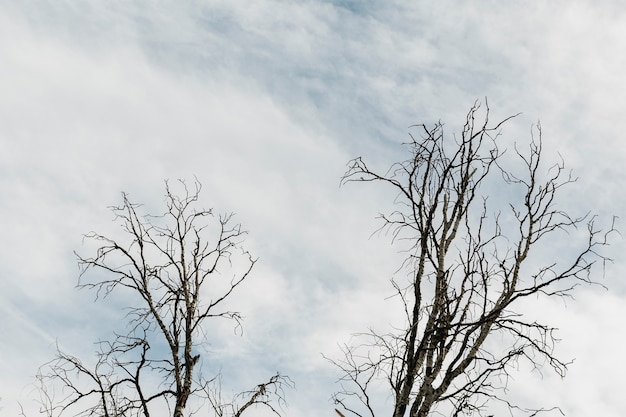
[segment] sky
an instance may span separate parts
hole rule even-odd
[[[237,299],[245,319],[243,336],[220,326],[206,348],[224,372],[226,390],[247,389],[277,370],[292,377],[297,388],[287,392],[286,416],[331,416],[338,372],[321,355],[333,357],[353,333],[390,324],[394,313],[386,297],[392,293],[389,282],[401,258],[387,237],[375,235],[377,214],[390,208],[394,195],[384,188],[360,184],[338,187],[349,160],[360,155],[381,171],[402,158],[411,124],[444,122],[448,133],[459,132],[471,104],[488,97],[492,121],[523,112],[503,127],[502,141],[522,143],[530,138],[531,127],[541,120],[546,158],[562,157],[580,180],[564,192],[563,200],[574,213],[596,212],[605,224],[624,213],[626,102],[626,12],[618,1],[497,2],[353,1],[88,1],[0,0],[0,289],[0,416],[17,416],[18,400],[30,416],[38,414],[33,381],[38,367],[53,357],[55,343],[83,358],[92,355],[95,341],[108,336],[121,319],[116,303],[94,302],[94,294],[75,289],[79,271],[73,251],[83,248],[82,235],[92,230],[105,233],[116,228],[108,206],[120,203],[122,190],[152,211],[161,212],[164,179],[202,182],[201,203],[220,212],[233,212],[249,234],[245,246],[260,259],[252,277]],[[535,312],[560,329],[559,354],[574,360],[566,379],[522,371],[515,374],[515,395],[524,405],[559,405],[568,417],[622,416],[626,401],[620,390],[626,370],[622,349],[626,294],[623,240],[616,238],[607,254],[616,260],[595,276],[605,286],[578,287],[573,300],[538,300]]]

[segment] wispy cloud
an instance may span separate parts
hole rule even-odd
[[[380,2],[265,1],[253,3],[214,1],[182,5],[147,2],[0,2],[0,216],[4,220],[0,251],[0,300],[6,321],[0,322],[1,348],[0,383],[5,415],[15,415],[14,399],[20,398],[30,407],[28,386],[36,369],[51,353],[51,340],[69,343],[81,353],[89,353],[100,334],[81,310],[115,321],[114,309],[92,304],[94,295],[73,290],[78,272],[71,250],[81,249],[81,234],[93,230],[117,233],[106,206],[118,203],[122,189],[151,210],[161,207],[163,178],[199,178],[204,184],[203,203],[220,211],[234,211],[249,233],[248,245],[261,261],[250,286],[239,295],[247,318],[243,339],[224,326],[211,349],[223,357],[237,383],[249,380],[238,364],[257,365],[253,373],[274,372],[279,365],[296,380],[298,391],[289,394],[293,415],[323,415],[333,410],[329,400],[336,374],[320,356],[367,326],[386,326],[395,318],[389,308],[387,282],[399,264],[386,236],[369,238],[377,225],[373,217],[392,203],[393,195],[375,187],[337,187],[347,160],[361,154],[383,169],[400,157],[409,124],[445,120],[447,132],[457,131],[470,104],[488,95],[494,119],[523,111],[523,115],[505,127],[503,140],[527,141],[531,124],[541,118],[547,152],[561,152],[582,177],[566,198],[603,214],[620,214],[626,205],[621,192],[626,148],[621,143],[626,82],[621,80],[626,56],[625,16],[618,3],[564,2],[536,5],[518,2],[484,4]],[[566,309],[546,307],[562,323],[565,351],[579,357],[564,385],[550,382],[559,401],[578,405],[583,387],[605,416],[620,415],[624,400],[604,393],[620,380],[615,352],[598,354],[594,347],[617,345],[622,337],[592,323],[611,323],[623,314],[624,284],[614,278],[624,266],[619,259],[604,281],[614,296],[583,290],[579,300]],[[591,411],[582,405],[569,408],[568,416],[587,416]],[[594,337],[576,331],[583,324]],[[589,378],[604,381],[589,388]]]

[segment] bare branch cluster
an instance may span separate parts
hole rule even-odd
[[[216,416],[223,417],[229,416],[240,417],[247,410],[251,407],[257,405],[262,405],[268,408],[274,415],[281,416],[279,408],[285,405],[285,389],[294,388],[294,383],[288,376],[277,373],[263,383],[259,384],[251,390],[242,392],[230,401],[225,401],[221,399],[221,391],[219,383],[209,389],[212,392],[207,392],[207,397]]]
[[[590,272],[594,263],[608,260],[597,251],[607,243],[608,232],[599,230],[592,216],[573,217],[558,207],[556,196],[562,187],[575,181],[560,162],[544,171],[542,161],[541,126],[537,127],[527,150],[514,149],[522,174],[505,167],[498,141],[500,128],[510,117],[492,127],[489,122],[489,109],[487,104],[479,121],[480,105],[476,103],[469,112],[460,137],[445,137],[443,124],[415,126],[421,133],[409,141],[410,159],[394,164],[386,174],[375,173],[360,157],[351,161],[342,182],[380,182],[397,190],[396,211],[381,216],[384,230],[391,233],[394,241],[405,245],[407,256],[399,271],[407,271],[408,279],[393,278],[392,283],[404,314],[404,324],[398,329],[382,334],[372,331],[357,335],[343,350],[344,357],[334,362],[342,372],[342,390],[334,395],[335,403],[357,416],[375,416],[371,385],[381,380],[388,384],[394,401],[393,417],[425,417],[437,410],[446,410],[446,414],[456,416],[482,415],[492,401],[501,401],[513,412],[532,415],[544,410],[520,408],[508,402],[504,394],[510,372],[521,358],[540,369],[545,363],[560,375],[565,375],[567,364],[555,355],[555,328],[528,318],[519,312],[519,306],[533,295],[568,296],[576,285],[591,282]],[[540,265],[531,256],[545,242],[550,244],[561,230],[579,237],[579,227],[586,231],[575,253],[567,252],[556,261]],[[487,341],[497,336],[506,345],[499,350],[488,346]],[[519,198],[508,203],[508,210],[502,211],[502,196],[513,194]],[[493,193],[493,179],[500,179],[498,195],[484,195]]]
[[[168,414],[177,417],[185,415],[189,399],[194,397],[206,400],[217,416],[239,416],[252,405],[265,405],[278,414],[271,400],[284,401],[284,388],[292,385],[288,377],[277,373],[266,382],[238,396],[241,401],[231,401],[225,408],[218,389],[219,375],[204,379],[198,368],[202,362],[198,347],[206,338],[206,324],[209,319],[222,318],[234,321],[237,328],[241,323],[241,314],[225,305],[236,289],[248,278],[257,260],[241,246],[246,232],[234,222],[232,214],[215,216],[211,210],[197,209],[197,204],[201,186],[197,181],[191,191],[182,180],[183,195],[175,194],[166,181],[166,213],[156,216],[139,214],[140,205],[132,203],[124,193],[122,205],[111,208],[128,239],[123,241],[92,232],[85,237],[98,245],[95,256],[87,257],[77,254],[81,271],[79,287],[96,291],[97,297],[104,298],[116,291],[123,291],[134,296],[136,303],[128,307],[129,328],[110,341],[100,341],[95,366],[87,366],[79,359],[59,349],[56,359],[43,368],[38,377],[41,385],[43,411],[50,416],[69,414],[83,416],[150,416],[156,410],[168,410]]]

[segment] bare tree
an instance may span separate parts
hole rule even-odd
[[[549,410],[522,408],[507,399],[506,391],[509,374],[521,359],[538,369],[547,366],[563,377],[568,364],[555,355],[555,328],[522,312],[539,296],[567,297],[578,284],[593,282],[590,273],[595,263],[608,261],[597,249],[607,244],[607,237],[614,229],[603,232],[596,226],[594,216],[573,217],[559,207],[557,196],[562,187],[575,181],[560,162],[544,169],[540,125],[533,129],[529,146],[522,150],[517,145],[506,155],[500,146],[499,131],[505,120],[495,125],[489,125],[489,109],[486,103],[483,111],[478,103],[472,107],[459,137],[446,137],[443,124],[413,126],[421,133],[409,141],[410,158],[395,164],[384,174],[375,173],[360,157],[352,160],[342,182],[379,182],[396,189],[395,211],[383,216],[381,231],[389,232],[396,244],[404,244],[407,256],[392,282],[403,324],[388,332],[369,331],[354,336],[351,342],[343,346],[344,358],[332,361],[342,371],[341,390],[334,395],[335,403],[356,416],[374,416],[377,407],[374,387],[382,381],[389,388],[393,402],[392,417],[438,415],[465,416],[482,415],[497,402],[507,408],[512,415],[533,415]],[[544,260],[543,253],[562,242],[567,237],[567,248],[559,252],[558,259]]]
[[[139,215],[140,205],[131,202],[125,193],[121,206],[111,208],[127,239],[114,239],[91,231],[85,238],[97,245],[95,255],[86,257],[77,254],[81,271],[78,287],[95,290],[98,298],[105,298],[114,292],[132,296],[135,303],[128,307],[128,328],[109,341],[100,341],[95,364],[90,366],[79,359],[59,349],[56,359],[42,368],[39,375],[43,410],[47,415],[118,416],[144,416],[169,414],[178,417],[197,413],[204,403],[217,416],[239,416],[253,405],[266,406],[278,416],[281,410],[275,406],[284,402],[284,389],[293,385],[289,378],[277,372],[264,382],[228,401],[222,399],[220,374],[205,379],[201,374],[202,363],[210,359],[202,358],[198,347],[207,340],[206,325],[212,319],[228,319],[240,326],[241,314],[229,308],[234,294],[249,276],[257,260],[241,247],[245,233],[239,224],[233,223],[233,214],[214,216],[213,211],[197,208],[200,185],[197,181],[191,191],[181,180],[182,194],[176,195],[166,181],[166,212],[161,215]],[[189,410],[190,398],[198,399]]]

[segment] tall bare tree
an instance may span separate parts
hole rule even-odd
[[[605,245],[613,225],[604,232],[597,227],[594,216],[573,217],[560,207],[557,197],[563,187],[575,181],[561,162],[544,168],[540,125],[533,129],[528,147],[515,147],[505,156],[499,136],[500,128],[510,117],[495,125],[489,123],[489,109],[486,103],[483,110],[477,102],[470,110],[460,136],[447,137],[442,124],[416,126],[420,136],[410,135],[408,160],[394,164],[385,174],[374,172],[360,157],[352,160],[342,182],[379,182],[396,190],[395,211],[382,215],[382,230],[391,233],[394,243],[401,244],[407,255],[392,282],[403,324],[389,332],[370,331],[356,335],[343,349],[344,358],[333,361],[342,371],[341,390],[334,395],[335,402],[347,412],[359,416],[374,416],[377,408],[375,388],[382,380],[389,388],[393,402],[392,417],[424,417],[432,415],[470,416],[483,415],[497,402],[509,409],[512,415],[535,415],[544,409],[523,408],[511,402],[505,394],[509,374],[523,358],[534,367],[548,366],[563,377],[568,364],[555,355],[555,328],[522,312],[539,297],[566,297],[578,284],[592,282],[591,270],[595,263],[609,260],[597,251]],[[562,243],[568,243],[555,259],[545,260],[542,254]]]
[[[97,297],[105,298],[115,292],[132,296],[133,304],[128,307],[128,328],[112,340],[100,342],[95,365],[89,366],[78,358],[59,349],[56,359],[43,367],[39,375],[43,409],[48,415],[129,416],[171,415],[180,417],[197,413],[204,402],[216,417],[239,416],[256,405],[263,405],[280,416],[280,405],[284,400],[284,389],[292,385],[291,379],[279,373],[228,401],[223,399],[220,385],[221,375],[215,375],[207,379],[201,373],[201,364],[211,360],[201,356],[199,345],[207,341],[206,324],[211,319],[228,319],[240,326],[241,314],[229,308],[236,290],[247,280],[256,261],[241,245],[245,234],[240,224],[233,223],[233,214],[215,216],[213,211],[197,207],[201,186],[197,181],[191,190],[181,181],[182,193],[176,195],[166,181],[166,209],[163,215],[140,215],[140,205],[131,202],[124,193],[122,205],[111,209],[124,230],[125,239],[115,239],[93,232],[85,236],[97,246],[94,256],[77,255],[82,270],[78,287],[97,291]],[[198,400],[189,411],[189,400],[194,397]]]

